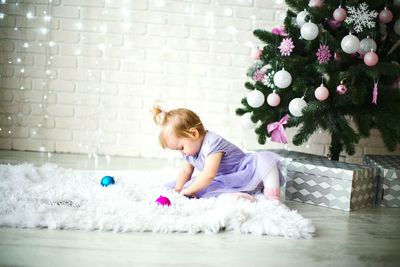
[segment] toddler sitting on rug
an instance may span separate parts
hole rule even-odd
[[[254,194],[263,190],[265,197],[269,200],[280,201],[280,188],[285,181],[281,171],[280,157],[276,154],[271,152],[266,152],[245,153],[239,148],[222,137],[205,129],[198,115],[192,111],[184,108],[174,109],[167,112],[156,106],[152,109],[154,122],[160,126],[159,140],[162,147],[180,151],[185,161],[175,182],[166,185],[170,188],[174,188],[176,192],[189,197],[205,198],[218,196],[222,194],[230,194],[237,197],[255,201]],[[201,173],[196,177],[192,177],[195,168]]]

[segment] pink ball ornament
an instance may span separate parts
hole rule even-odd
[[[324,0],[310,0],[308,6],[311,7],[322,7],[324,3]]]
[[[339,95],[342,95],[346,93],[347,92],[347,88],[341,81],[341,84],[337,86],[336,90]]]
[[[334,10],[333,15],[333,17],[336,21],[341,22],[345,20],[347,16],[347,13],[345,9],[340,6],[338,8]]]
[[[389,23],[393,18],[393,14],[390,10],[385,7],[384,10],[380,11],[379,16],[379,20],[383,23]]]
[[[271,107],[275,107],[279,105],[280,103],[280,96],[273,91],[273,93],[269,94],[267,98],[267,102]]]
[[[341,22],[334,20],[336,19],[331,19],[329,20],[328,21],[328,25],[334,30],[335,30],[341,27]]]
[[[261,50],[257,48],[258,49],[254,49],[252,50],[250,55],[252,59],[257,60],[259,60],[262,53],[262,50]]]
[[[167,197],[159,195],[161,196],[158,199],[157,197],[156,203],[159,205],[166,206],[164,205],[171,206],[171,202]]]
[[[314,94],[317,100],[322,101],[326,100],[328,98],[329,94],[329,90],[322,84],[315,90]]]
[[[364,61],[366,65],[371,67],[376,65],[377,64],[379,60],[378,56],[375,52],[371,51],[367,53],[366,53],[364,57]]]

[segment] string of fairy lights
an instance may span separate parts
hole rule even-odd
[[[0,21],[6,21],[9,17],[15,20],[14,27],[7,25],[19,37],[14,40],[6,38],[5,42],[13,42],[15,47],[12,53],[1,48],[2,58],[7,58],[8,67],[13,69],[13,75],[2,74],[0,87],[13,90],[18,89],[18,93],[14,93],[13,104],[18,103],[18,113],[10,112],[3,101],[0,102],[1,117],[0,134],[3,138],[14,138],[15,131],[24,127],[29,128],[29,137],[38,142],[38,147],[31,149],[45,152],[50,157],[55,145],[45,137],[49,128],[54,128],[54,119],[49,113],[49,105],[53,104],[56,93],[51,85],[52,81],[57,81],[59,73],[53,63],[57,58],[61,44],[54,40],[52,34],[54,30],[58,30],[58,18],[53,18],[53,7],[60,8],[60,0],[55,3],[51,0],[36,5],[33,1],[15,0],[11,1],[0,0]],[[96,24],[82,18],[82,9],[79,5],[74,7],[78,12],[79,18],[68,21],[73,24],[71,30],[84,33],[79,36],[80,40],[72,49],[71,55],[84,62],[86,59],[86,69],[79,68],[88,75],[86,82],[76,82],[75,91],[78,84],[81,88],[86,86],[86,93],[98,95],[99,101],[95,112],[84,117],[83,121],[87,126],[83,136],[77,145],[81,151],[86,151],[90,157],[96,159],[102,145],[107,137],[104,127],[100,122],[100,114],[107,112],[107,97],[103,95],[107,88],[107,72],[102,70],[108,49],[115,49],[111,42],[103,41],[101,36],[115,31],[107,22],[107,16],[119,14],[122,22],[122,27],[117,34],[127,35],[133,31],[132,11],[129,7],[133,2],[125,0],[121,6],[117,6],[112,0],[106,0],[101,15],[105,17],[104,22],[96,20]],[[216,0],[212,3],[216,8],[212,11],[204,12],[197,9],[194,5],[188,4],[185,12],[186,16],[202,15],[206,24],[210,35],[219,34],[214,24],[215,16],[221,16],[230,17],[234,16],[234,8],[225,5],[218,7],[220,3]],[[243,42],[237,39],[238,30],[234,25],[226,26],[224,30],[232,35],[232,41],[236,44]],[[99,35],[99,41],[95,44],[85,45],[86,32],[93,32]],[[275,21],[281,22],[285,18],[286,10],[278,10],[275,14]],[[159,8],[169,4],[169,0],[153,0],[152,3]],[[124,37],[122,47],[128,49],[134,46],[131,39]],[[259,26],[256,21],[261,18],[251,14],[250,18],[253,28]],[[17,81],[18,88],[9,88],[8,81],[13,79]],[[243,43],[250,48],[257,46],[252,41]],[[275,0],[275,4],[279,5],[285,2],[282,0]],[[33,54],[31,50],[40,50],[39,55]],[[163,49],[172,50],[167,44]],[[241,0],[245,2],[253,3],[253,0]],[[169,20],[169,15],[165,15],[165,21]],[[30,76],[31,72],[35,72],[35,77]],[[93,128],[93,120],[98,123]],[[25,116],[32,116],[29,121]],[[183,22],[182,26],[188,26]],[[164,94],[160,93],[160,98]]]

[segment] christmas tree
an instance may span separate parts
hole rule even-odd
[[[250,67],[247,74],[252,79],[244,85],[250,91],[242,101],[242,107],[237,109],[236,113],[241,116],[245,125],[254,125],[259,144],[265,144],[268,136],[273,141],[287,143],[284,127],[299,127],[292,141],[296,146],[304,143],[316,130],[323,129],[331,135],[330,154],[332,160],[339,160],[339,155],[343,150],[350,155],[354,154],[356,145],[361,138],[368,137],[372,129],[378,129],[385,145],[390,151],[395,150],[400,140],[400,18],[400,1],[374,0],[362,1],[352,0],[334,1],[312,0],[285,0],[289,8],[283,25],[270,31],[256,29],[253,34],[266,44],[252,51],[252,57],[256,62]]]

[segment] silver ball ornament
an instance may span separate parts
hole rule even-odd
[[[303,116],[303,114],[302,109],[307,106],[307,104],[304,100],[303,98],[295,98],[290,101],[289,106],[288,108],[290,113],[294,116],[299,117]]]
[[[355,35],[349,34],[342,39],[341,43],[341,47],[344,52],[348,54],[352,54],[357,52],[359,48],[360,41],[359,40]]]
[[[400,19],[399,19],[395,22],[394,26],[394,30],[396,34],[400,36]]]
[[[362,39],[360,42],[359,47],[359,51],[364,54],[365,54],[372,51],[376,51],[377,47],[377,45],[375,41],[368,36],[367,37],[367,38]]]
[[[302,26],[300,31],[301,33],[301,37],[305,39],[310,41],[315,39],[318,35],[319,29],[318,31],[318,27],[315,23],[309,22],[307,22]]]
[[[292,78],[291,74],[284,69],[281,70],[275,73],[274,78],[273,76],[274,83],[278,88],[282,88],[282,89],[286,88],[291,84]]]
[[[265,99],[264,95],[261,91],[254,89],[256,90],[253,90],[247,94],[247,101],[250,106],[254,108],[256,108],[261,107],[264,103]]]

